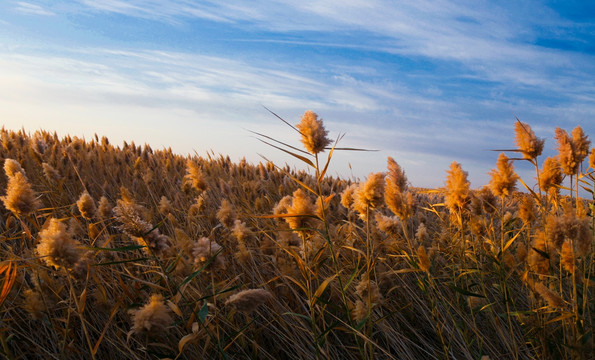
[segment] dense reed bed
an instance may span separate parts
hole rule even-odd
[[[593,199],[579,196],[595,192],[595,152],[579,126],[570,133],[556,129],[557,157],[541,159],[544,141],[536,137],[528,124],[517,121],[514,134],[517,148],[500,155],[486,187],[470,190],[467,174],[456,161],[446,171],[443,189],[423,190],[413,187],[396,160],[388,158],[386,171],[372,174],[358,183],[326,176],[329,162],[342,151],[354,151],[332,141],[316,113],[306,112],[297,126],[289,125],[304,147],[281,143],[265,134],[256,134],[272,149],[300,159],[310,170],[306,172],[277,167],[269,162],[254,165],[211,154],[187,157],[131,143],[116,148],[104,137],[87,140],[40,131],[31,134],[1,130],[0,156],[6,176],[0,176],[1,199],[0,244],[0,354],[7,359],[568,359],[594,359],[595,291],[593,232]],[[535,179],[519,179],[513,165],[521,160],[535,165]]]

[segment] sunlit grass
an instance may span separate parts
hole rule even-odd
[[[255,134],[275,150],[299,159],[311,171],[297,171],[265,162],[254,165],[215,155],[185,157],[133,143],[114,148],[105,137],[85,141],[39,131],[31,135],[2,129],[0,153],[6,176],[0,176],[2,192],[0,262],[0,353],[7,359],[39,358],[50,359],[199,359],[388,359],[587,359],[595,357],[593,330],[595,324],[593,198],[580,198],[595,191],[595,152],[579,126],[569,134],[557,129],[558,157],[540,160],[543,140],[536,137],[528,124],[516,122],[515,147],[500,156],[486,188],[470,189],[466,171],[455,161],[444,173],[444,189],[418,189],[395,159],[388,158],[386,172],[374,173],[359,183],[326,176],[332,157],[359,150],[342,146],[340,135],[333,141],[316,114],[308,111],[295,127],[285,120],[305,147],[283,143],[265,134]],[[519,179],[513,165],[522,160],[535,165],[537,179]]]

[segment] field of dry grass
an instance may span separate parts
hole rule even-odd
[[[595,191],[595,152],[579,126],[569,134],[557,128],[558,156],[542,160],[543,140],[536,137],[528,125],[517,121],[514,135],[517,148],[500,156],[486,187],[470,190],[466,172],[455,161],[445,173],[445,187],[437,190],[418,190],[396,161],[389,157],[387,170],[356,183],[326,176],[328,162],[347,151],[330,140],[321,120],[308,111],[296,127],[290,124],[304,148],[280,143],[264,134],[256,134],[272,148],[304,162],[310,172],[275,167],[271,162],[254,165],[211,154],[188,157],[129,143],[117,148],[98,136],[89,141],[42,132],[31,134],[1,130],[0,156],[6,175],[0,177],[0,287],[0,355],[7,359],[514,359],[594,359],[595,285],[593,200],[578,196]],[[536,168],[535,179],[519,179],[514,172],[514,162],[531,162]]]

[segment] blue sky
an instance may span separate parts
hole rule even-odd
[[[579,124],[587,134],[595,137],[595,1],[385,1],[379,0],[307,1],[73,0],[0,1],[0,115],[5,128],[33,131],[41,129],[90,138],[94,133],[108,136],[115,145],[125,140],[149,144],[154,148],[170,147],[178,153],[205,155],[207,151],[230,155],[233,160],[261,161],[260,153],[280,164],[296,164],[286,155],[259,143],[248,130],[265,133],[287,143],[300,144],[296,134],[264,109],[263,105],[295,124],[306,110],[313,110],[323,118],[331,136],[347,133],[339,145],[381,150],[373,153],[337,152],[329,174],[364,178],[370,172],[385,171],[387,156],[392,156],[405,170],[413,186],[442,186],[449,163],[457,160],[469,174],[473,188],[486,184],[499,153],[489,150],[513,148],[515,116],[531,125],[538,136],[546,138],[546,156],[555,154],[554,129],[557,125],[569,131]],[[518,172],[530,183],[533,175],[527,164],[517,163]]]

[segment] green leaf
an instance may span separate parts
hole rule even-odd
[[[201,323],[204,323],[208,314],[208,303],[205,301],[203,305],[199,311],[197,315],[197,316]]]
[[[485,296],[480,294],[474,293],[464,289],[458,287],[453,285],[448,285],[450,288],[464,295],[469,296],[484,298],[485,298]]]
[[[127,260],[117,261],[101,263],[97,263],[92,265],[93,266],[106,266],[120,264],[138,261],[143,261],[151,259],[147,257],[144,257],[142,258],[129,259]]]
[[[292,312],[286,312],[281,314],[282,315],[287,315],[296,316],[302,318],[306,320],[307,320],[310,324],[311,320],[308,316],[305,315]]]

